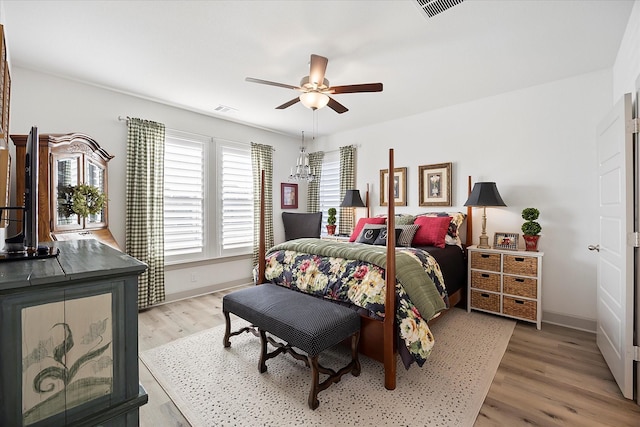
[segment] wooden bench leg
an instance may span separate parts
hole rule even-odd
[[[267,350],[267,339],[265,331],[261,329],[259,329],[260,340],[261,344],[261,351],[260,355],[258,368],[260,373],[263,373],[267,371],[266,360],[268,359]]]
[[[318,355],[314,356],[306,356],[311,368],[312,379],[312,383],[308,399],[308,405],[313,411],[319,406],[319,402],[317,396],[319,392],[329,387],[332,383],[336,383],[340,381],[342,376],[349,372],[354,376],[359,376],[361,372],[361,366],[359,360],[358,346],[360,333],[357,331],[351,336],[351,355],[352,359],[349,364],[337,371],[322,366],[318,361]],[[319,377],[320,372],[329,376],[320,384]]]
[[[225,333],[223,339],[223,346],[226,348],[230,347],[231,343],[230,342],[230,337],[234,336],[239,335],[245,332],[249,332],[258,337],[259,333],[253,325],[247,326],[231,333],[231,327],[230,312],[222,310],[225,318]]]
[[[230,316],[228,311],[223,311],[223,312],[225,319],[225,333],[223,339],[223,346],[226,348],[230,347],[230,343],[229,339],[230,337],[231,327]]]
[[[308,356],[309,365],[311,366],[312,382],[311,387],[308,399],[308,406],[313,410],[317,409],[319,402],[317,398],[317,395],[319,391],[319,374],[318,359],[318,355],[314,356]]]
[[[351,370],[352,375],[356,377],[360,375],[361,371],[361,367],[359,359],[359,354],[358,349],[360,332],[358,331],[352,335],[351,340],[351,348],[352,362],[353,366]]]

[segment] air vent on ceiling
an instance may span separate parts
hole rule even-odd
[[[426,16],[430,18],[462,2],[464,0],[415,0],[418,7]]]
[[[237,109],[227,106],[221,104],[213,110],[219,113],[234,113],[238,111]]]

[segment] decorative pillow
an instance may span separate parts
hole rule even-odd
[[[361,232],[357,239],[356,238],[356,243],[362,243],[366,244],[373,245],[383,228],[369,228],[365,227]],[[383,229],[386,230],[386,227]]]
[[[445,243],[448,245],[457,245],[462,247],[462,242],[459,236],[459,228],[465,220],[466,215],[460,212],[432,212],[420,214],[416,217],[443,217],[447,216],[450,217],[450,222],[448,231],[445,237]]]
[[[415,215],[405,214],[396,214],[395,217],[395,225],[409,225],[413,224],[416,217]],[[384,214],[380,214],[375,217],[377,218],[387,218],[387,214],[386,213]]]
[[[437,217],[424,216],[416,218],[414,223],[420,225],[413,239],[412,246],[433,246],[441,248],[445,247],[445,241],[451,220],[449,216],[443,217]]]
[[[385,218],[377,217],[372,218],[360,218],[350,237],[349,241],[354,242],[360,234],[366,223],[367,224],[385,224],[386,220]]]
[[[381,231],[373,244],[375,245],[379,245],[386,246],[387,242],[387,228],[385,227],[379,230]],[[395,235],[396,241],[397,241],[402,231],[401,229],[397,228],[395,230]]]
[[[407,247],[411,246],[412,241],[416,232],[421,225],[415,224],[410,225],[399,225],[395,227],[401,230],[400,236],[398,237],[396,243],[398,244],[395,246],[403,246]]]
[[[409,225],[414,224],[414,221],[416,217],[413,215],[404,214],[400,214],[395,216],[395,225]]]

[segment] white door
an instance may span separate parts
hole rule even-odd
[[[632,118],[631,94],[626,94],[622,99],[599,125],[597,131],[597,149],[599,180],[599,253],[597,271],[597,343],[624,396],[633,399],[633,342],[634,264],[633,259],[634,249],[632,240],[634,214],[633,181],[633,142],[632,133],[626,129]]]

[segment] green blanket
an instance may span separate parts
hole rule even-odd
[[[396,248],[396,278],[420,313],[423,319],[427,320],[446,308],[445,304],[435,285],[423,268],[420,262],[410,255],[402,252],[402,248]],[[279,250],[285,250],[331,257],[364,261],[378,266],[386,269],[386,256],[387,250],[386,246],[378,246],[359,244],[349,244],[310,238],[304,238],[285,242],[271,248],[268,253]]]

